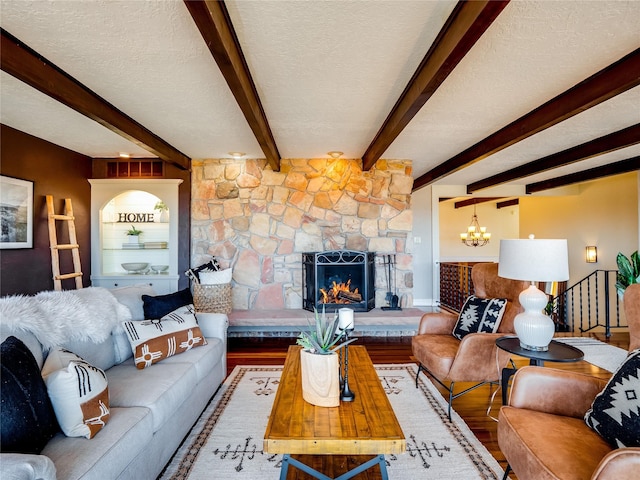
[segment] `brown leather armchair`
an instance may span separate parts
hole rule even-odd
[[[514,376],[508,405],[500,409],[498,427],[498,444],[509,464],[504,479],[508,478],[509,467],[515,472],[519,480],[571,480],[602,479],[631,480],[640,478],[640,448],[628,448],[614,449],[585,423],[584,416],[596,396],[606,385],[606,380],[583,374],[543,367],[528,366],[520,369]]]
[[[506,298],[508,302],[497,333],[471,333],[459,340],[451,334],[459,315],[448,312],[427,313],[422,316],[417,333],[412,339],[412,351],[419,364],[416,385],[421,371],[424,370],[449,391],[448,412],[450,419],[452,400],[486,383],[499,381],[502,369],[509,363],[510,354],[496,348],[495,339],[505,335],[514,334],[513,320],[515,316],[523,310],[518,299],[519,294],[529,286],[528,282],[505,279],[498,276],[498,263],[478,263],[472,267],[472,279],[476,296],[483,298]],[[473,386],[454,395],[455,382],[475,382]],[[448,386],[443,382],[449,382]]]
[[[504,479],[508,477],[509,468],[514,471],[519,480],[560,480],[602,480],[606,479],[627,480],[640,478],[640,448],[622,448],[614,449],[599,435],[586,425],[584,417],[597,394],[604,389],[607,380],[583,374],[549,368],[527,366],[520,369],[514,376],[508,405],[500,408],[498,428],[498,443],[509,464]],[[624,308],[630,335],[630,351],[640,347],[640,283],[626,288],[624,298]]]

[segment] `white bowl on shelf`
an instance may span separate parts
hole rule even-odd
[[[121,265],[123,269],[130,273],[141,273],[147,269],[149,265],[149,263],[141,262],[130,262],[126,263],[122,263]]]
[[[150,268],[153,272],[158,273],[162,273],[168,270],[169,266],[167,265],[151,265]]]

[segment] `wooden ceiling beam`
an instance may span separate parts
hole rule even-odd
[[[559,177],[526,185],[526,193],[530,194],[546,190],[578,183],[634,171],[640,170],[640,156],[636,156],[628,159],[598,167],[593,168]]]
[[[279,171],[281,158],[265,113],[226,7],[222,0],[184,0],[184,2],[237,102],[269,163],[274,171]]]
[[[519,205],[519,198],[514,198],[516,199],[512,199],[496,203],[496,208],[498,209],[505,208],[511,206]]]
[[[460,201],[454,203],[454,207],[455,209],[477,204],[496,201],[496,200],[500,200],[505,197],[476,197]]]
[[[370,169],[434,93],[506,6],[509,1],[459,1],[393,108],[362,157],[364,170]]]
[[[71,76],[3,29],[1,29],[0,49],[2,53],[0,60],[0,68],[7,73],[72,109],[93,120],[144,149],[156,155],[163,160],[171,163],[184,170],[190,170],[190,158],[121,111]]]
[[[640,124],[636,124],[629,127],[582,144],[547,156],[493,176],[467,185],[467,193],[471,194],[479,190],[529,176],[549,170],[581,161],[600,155],[638,144],[640,143]]]
[[[414,182],[414,191],[502,150],[541,131],[605,101],[640,84],[640,49],[636,49],[618,61],[593,75],[511,123],[417,178]]]

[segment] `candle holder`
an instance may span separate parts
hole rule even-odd
[[[344,346],[344,378],[341,374],[341,390],[340,399],[343,401],[353,401],[355,397],[355,393],[351,391],[349,386],[348,379],[348,349],[349,347],[348,344]],[[349,333],[354,329],[352,328],[350,329],[344,329],[345,340],[348,340]],[[342,361],[342,354],[341,359]],[[341,371],[342,374],[342,368]]]

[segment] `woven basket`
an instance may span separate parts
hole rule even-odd
[[[219,313],[230,314],[232,309],[231,283],[225,284],[215,284],[211,285],[193,284],[193,295],[194,305],[197,312]]]

